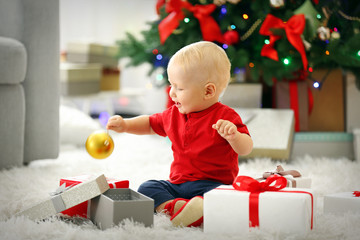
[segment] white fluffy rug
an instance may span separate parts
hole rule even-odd
[[[56,217],[40,222],[34,222],[22,217],[12,217],[15,213],[47,197],[49,192],[53,191],[59,184],[59,178],[87,174],[103,173],[107,176],[130,180],[130,188],[136,190],[141,183],[149,179],[167,179],[172,156],[168,139],[157,136],[139,136],[111,133],[114,139],[116,148],[112,155],[106,160],[95,160],[90,157],[82,146],[62,145],[59,158],[54,160],[41,160],[32,162],[29,166],[0,171],[0,239],[84,239],[88,240],[113,239],[188,239],[328,239],[359,239],[360,233],[360,214],[348,214],[337,216],[323,214],[323,196],[330,193],[360,190],[359,178],[360,168],[360,163],[351,161],[347,159],[336,159],[314,158],[308,156],[281,163],[285,169],[297,169],[305,176],[312,178],[312,187],[317,195],[317,205],[314,231],[305,236],[300,236],[254,230],[238,235],[211,235],[204,233],[202,228],[176,228],[172,226],[168,218],[163,215],[154,215],[154,228],[146,228],[139,224],[127,220],[121,225],[103,231],[99,230],[89,221],[79,219],[67,220]],[[274,169],[278,163],[264,158],[250,160],[240,163],[240,175],[258,175],[265,171]]]

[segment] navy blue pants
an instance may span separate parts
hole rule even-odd
[[[221,183],[212,181],[204,180],[200,180],[191,182],[187,182],[180,184],[173,184],[168,181],[162,180],[149,180],[140,185],[138,192],[139,192],[155,200],[154,201],[155,209],[161,204],[167,201],[172,199],[179,198],[190,199],[196,196],[203,196],[203,194],[223,184]]]

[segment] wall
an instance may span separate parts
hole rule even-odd
[[[132,32],[138,36],[141,30],[146,29],[146,22],[157,18],[155,8],[156,0],[135,0],[131,1],[119,0],[60,0],[60,23],[61,37],[60,41],[62,50],[66,47],[66,42],[74,40],[85,40],[94,41],[102,43],[113,43],[124,36],[126,31]]]
[[[90,41],[107,44],[114,44],[117,40],[122,39],[127,31],[132,33],[139,37],[141,30],[147,29],[146,22],[157,18],[155,7],[156,0],[134,0],[130,1],[120,0],[60,0],[60,46],[61,50],[66,50],[66,43],[70,41]],[[123,72],[121,81],[123,87],[141,87],[146,85],[147,74],[147,67],[143,66],[138,69],[125,69],[122,67]],[[121,65],[125,65],[125,61]]]
[[[157,19],[156,9],[155,11],[156,0],[134,0],[130,1],[120,0],[60,0],[60,46],[61,50],[66,50],[66,43],[70,41],[90,41],[107,44],[114,44],[117,40],[121,39],[125,36],[125,32],[132,32],[135,36],[140,37],[140,32],[148,28],[145,22]],[[125,68],[126,60],[120,62],[121,72],[121,85],[123,88],[130,87],[145,89],[147,98],[150,98],[151,101],[144,101],[150,104],[153,98],[160,97],[160,102],[165,96],[159,96],[159,91],[155,89],[150,92],[146,87],[151,80],[147,73],[151,66],[145,64],[139,67],[133,68]],[[156,110],[146,110],[152,112]]]

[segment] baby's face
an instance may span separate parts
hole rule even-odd
[[[168,70],[169,81],[171,85],[171,89],[169,94],[171,98],[175,103],[176,106],[182,114],[187,114],[192,112],[196,112],[204,110],[206,108],[204,100],[205,90],[205,85],[198,78],[197,74],[200,74],[197,72],[191,72],[185,73],[182,67],[174,64]]]

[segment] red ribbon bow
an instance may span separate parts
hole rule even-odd
[[[287,182],[286,178],[279,175],[272,175],[263,182],[259,182],[251,177],[245,176],[237,176],[233,183],[233,187],[237,190],[242,191],[246,191],[250,192],[249,201],[249,227],[259,227],[259,196],[261,192],[270,191],[279,191],[286,187]],[[313,227],[313,196],[311,193],[304,191],[285,191],[291,193],[300,193],[309,194],[311,198],[311,230]]]
[[[305,16],[302,14],[295,15],[290,18],[287,22],[283,22],[281,19],[274,16],[270,14],[268,14],[263,23],[261,27],[259,32],[261,35],[270,36],[270,43],[264,45],[261,51],[261,56],[264,56],[274,60],[278,61],[278,54],[274,47],[275,42],[281,38],[281,36],[275,34],[270,30],[276,28],[285,30],[286,34],[288,40],[300,54],[302,59],[304,70],[308,69],[307,68],[308,62],[306,56],[305,48],[301,38],[301,34],[303,33],[305,26]]]
[[[156,7],[156,11],[159,16],[160,13],[160,9],[166,2],[166,0],[157,0]]]
[[[216,8],[215,4],[202,5],[198,5],[192,6],[189,2],[180,0],[169,0],[166,6],[166,11],[170,14],[161,21],[158,27],[160,38],[161,45],[162,43],[163,45],[166,40],[173,32],[179,25],[179,21],[184,20],[185,16],[182,10],[184,8],[193,13],[194,17],[196,17],[199,21],[200,26],[203,38],[203,40],[208,41],[214,41],[223,42],[223,37],[220,28],[215,20],[210,15]]]
[[[353,191],[353,195],[356,197],[360,197],[360,191]]]
[[[253,193],[258,193],[268,191],[278,191],[286,187],[287,183],[287,179],[279,175],[275,175],[270,175],[264,182],[260,182],[248,176],[237,176],[234,181],[233,183],[233,187],[237,190],[243,191],[247,191]]]
[[[259,182],[251,177],[245,176],[237,176],[232,186],[237,190],[250,192],[249,201],[249,227],[259,227],[259,196],[261,192],[270,191],[278,191],[286,187],[287,182],[286,178],[279,175],[272,175],[263,182]]]

